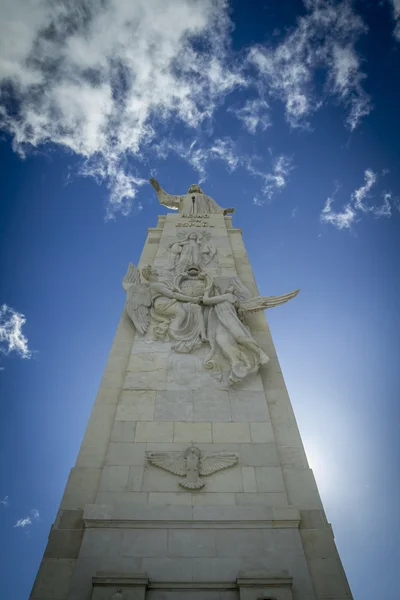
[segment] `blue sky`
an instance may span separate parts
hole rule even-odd
[[[2,178],[0,212],[1,253],[0,310],[0,554],[3,596],[27,599],[68,475],[76,457],[124,302],[121,281],[129,261],[137,262],[148,230],[164,212],[147,180],[152,173],[169,192],[180,194],[196,181],[222,206],[235,206],[234,225],[241,227],[259,287],[262,294],[279,294],[300,287],[297,299],[267,315],[304,441],[345,568],[356,600],[397,599],[399,552],[399,314],[399,210],[400,0],[341,2],[330,0],[251,1],[187,0],[122,2],[78,0],[70,2],[0,0],[0,159]]]

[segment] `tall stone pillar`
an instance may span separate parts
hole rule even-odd
[[[123,283],[128,296],[78,458],[72,469],[31,596],[32,600],[186,600],[254,600],[271,598],[277,600],[344,600],[352,597],[303,447],[263,309],[284,302],[288,297],[260,299],[239,228],[232,227],[232,219],[202,197],[201,212],[195,208],[200,193],[191,196],[193,206],[180,196],[179,213],[159,217],[157,227],[150,229],[138,268],[131,267]]]

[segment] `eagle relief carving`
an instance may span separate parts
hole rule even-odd
[[[233,453],[221,453],[203,456],[202,458],[200,449],[192,445],[182,452],[147,452],[147,458],[149,463],[165,470],[175,475],[183,477],[178,483],[181,487],[191,490],[200,490],[205,484],[201,478],[223,469],[233,466],[238,462],[238,456]]]

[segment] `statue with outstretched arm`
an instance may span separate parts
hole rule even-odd
[[[235,208],[222,208],[210,197],[205,195],[198,184],[191,185],[187,193],[180,196],[171,195],[161,188],[157,180],[151,177],[149,181],[156,191],[159,201],[163,205],[173,210],[178,210],[179,213],[204,215],[205,214],[220,214],[224,215],[233,213]]]

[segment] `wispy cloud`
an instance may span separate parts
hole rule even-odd
[[[9,496],[5,496],[1,501],[0,499],[0,506],[1,504],[4,508],[8,508],[10,503],[9,502]]]
[[[40,0],[28,3],[23,0],[3,0],[0,28],[0,124],[13,135],[15,149],[23,154],[31,147],[50,142],[61,145],[86,160],[83,172],[106,182],[110,190],[109,216],[119,210],[127,214],[138,187],[144,180],[128,166],[127,159],[138,156],[154,141],[156,124],[172,119],[193,129],[212,115],[220,99],[244,81],[239,71],[230,67],[227,57],[229,42],[230,24],[225,0],[170,0],[161,7],[158,0],[138,0],[134,2],[97,2],[89,0],[82,3]]]
[[[256,205],[260,206],[266,202],[270,202],[277,192],[281,192],[286,187],[289,175],[293,169],[293,163],[291,158],[285,155],[281,155],[274,160],[271,171],[264,171],[249,164],[249,171],[254,175],[261,177],[263,180],[263,185],[262,190],[263,198],[256,197],[253,202]]]
[[[228,111],[234,114],[243,124],[249,133],[254,134],[258,131],[264,131],[272,125],[270,112],[270,108],[267,102],[260,98],[247,100],[242,108],[234,108],[230,107]]]
[[[269,99],[280,99],[285,105],[286,117],[291,126],[306,126],[311,116],[331,95],[347,107],[347,124],[353,130],[372,107],[362,87],[361,59],[355,48],[357,38],[367,30],[348,0],[304,0],[307,12],[278,45],[262,44],[248,48],[245,54],[235,54],[231,46],[231,24],[227,0],[170,0],[160,9],[159,0],[138,0],[134,2],[98,2],[87,0],[83,2],[2,0],[2,18],[0,24],[0,126],[12,136],[14,149],[22,155],[39,146],[55,144],[81,157],[80,172],[108,185],[109,193],[107,216],[111,218],[117,213],[128,214],[145,179],[142,169],[159,151],[160,137],[171,139],[175,146],[187,146],[187,140],[194,131],[198,139],[200,128],[209,126],[218,109],[232,91],[240,88],[255,91],[258,95],[231,109],[249,134],[263,133],[272,123]],[[230,152],[229,141],[214,139],[207,147],[208,154],[197,144],[186,151],[187,160],[204,176],[204,163],[210,160],[223,160],[231,171],[244,163]],[[280,188],[279,180],[265,175],[264,196]],[[325,92],[318,98],[315,84],[316,74],[326,71]]]
[[[400,0],[389,0],[392,6],[393,16],[395,23],[395,28],[393,34],[397,41],[400,41]]]
[[[261,78],[257,85],[264,85],[265,92],[284,102],[287,120],[292,127],[309,126],[308,117],[323,105],[325,99],[331,95],[335,97],[347,107],[347,125],[352,130],[356,128],[362,118],[370,112],[371,108],[369,97],[362,88],[362,82],[365,76],[361,70],[361,59],[355,49],[356,42],[366,28],[361,19],[353,10],[350,1],[335,2],[331,0],[304,0],[308,13],[299,19],[296,27],[288,33],[282,42],[276,47],[261,45],[251,48],[248,55],[249,62],[255,66]],[[324,95],[318,98],[315,83],[316,70],[325,70],[326,75]]]
[[[352,192],[349,202],[338,212],[333,211],[332,206],[334,198],[340,188],[337,186],[334,193],[328,198],[322,211],[320,217],[322,223],[328,223],[339,229],[351,229],[352,225],[360,219],[362,213],[372,213],[376,218],[385,217],[390,217],[392,213],[392,204],[394,204],[391,192],[385,192],[381,193],[382,201],[379,205],[371,203],[372,196],[371,192],[378,180],[378,175],[370,169],[366,169],[364,173],[364,184]]]
[[[18,519],[14,526],[16,528],[24,528],[33,524],[33,522],[38,521],[40,517],[39,512],[37,509],[31,509],[30,514],[20,519]]]
[[[334,200],[333,196],[327,198],[324,208],[321,213],[321,223],[328,223],[334,226],[340,230],[345,229],[350,229],[356,220],[356,214],[353,208],[348,204],[344,207],[342,211],[336,212],[332,211],[332,204]]]
[[[7,354],[14,352],[24,359],[27,359],[31,358],[32,354],[28,347],[28,341],[22,332],[22,328],[26,321],[25,316],[5,304],[0,307],[0,353]]]

